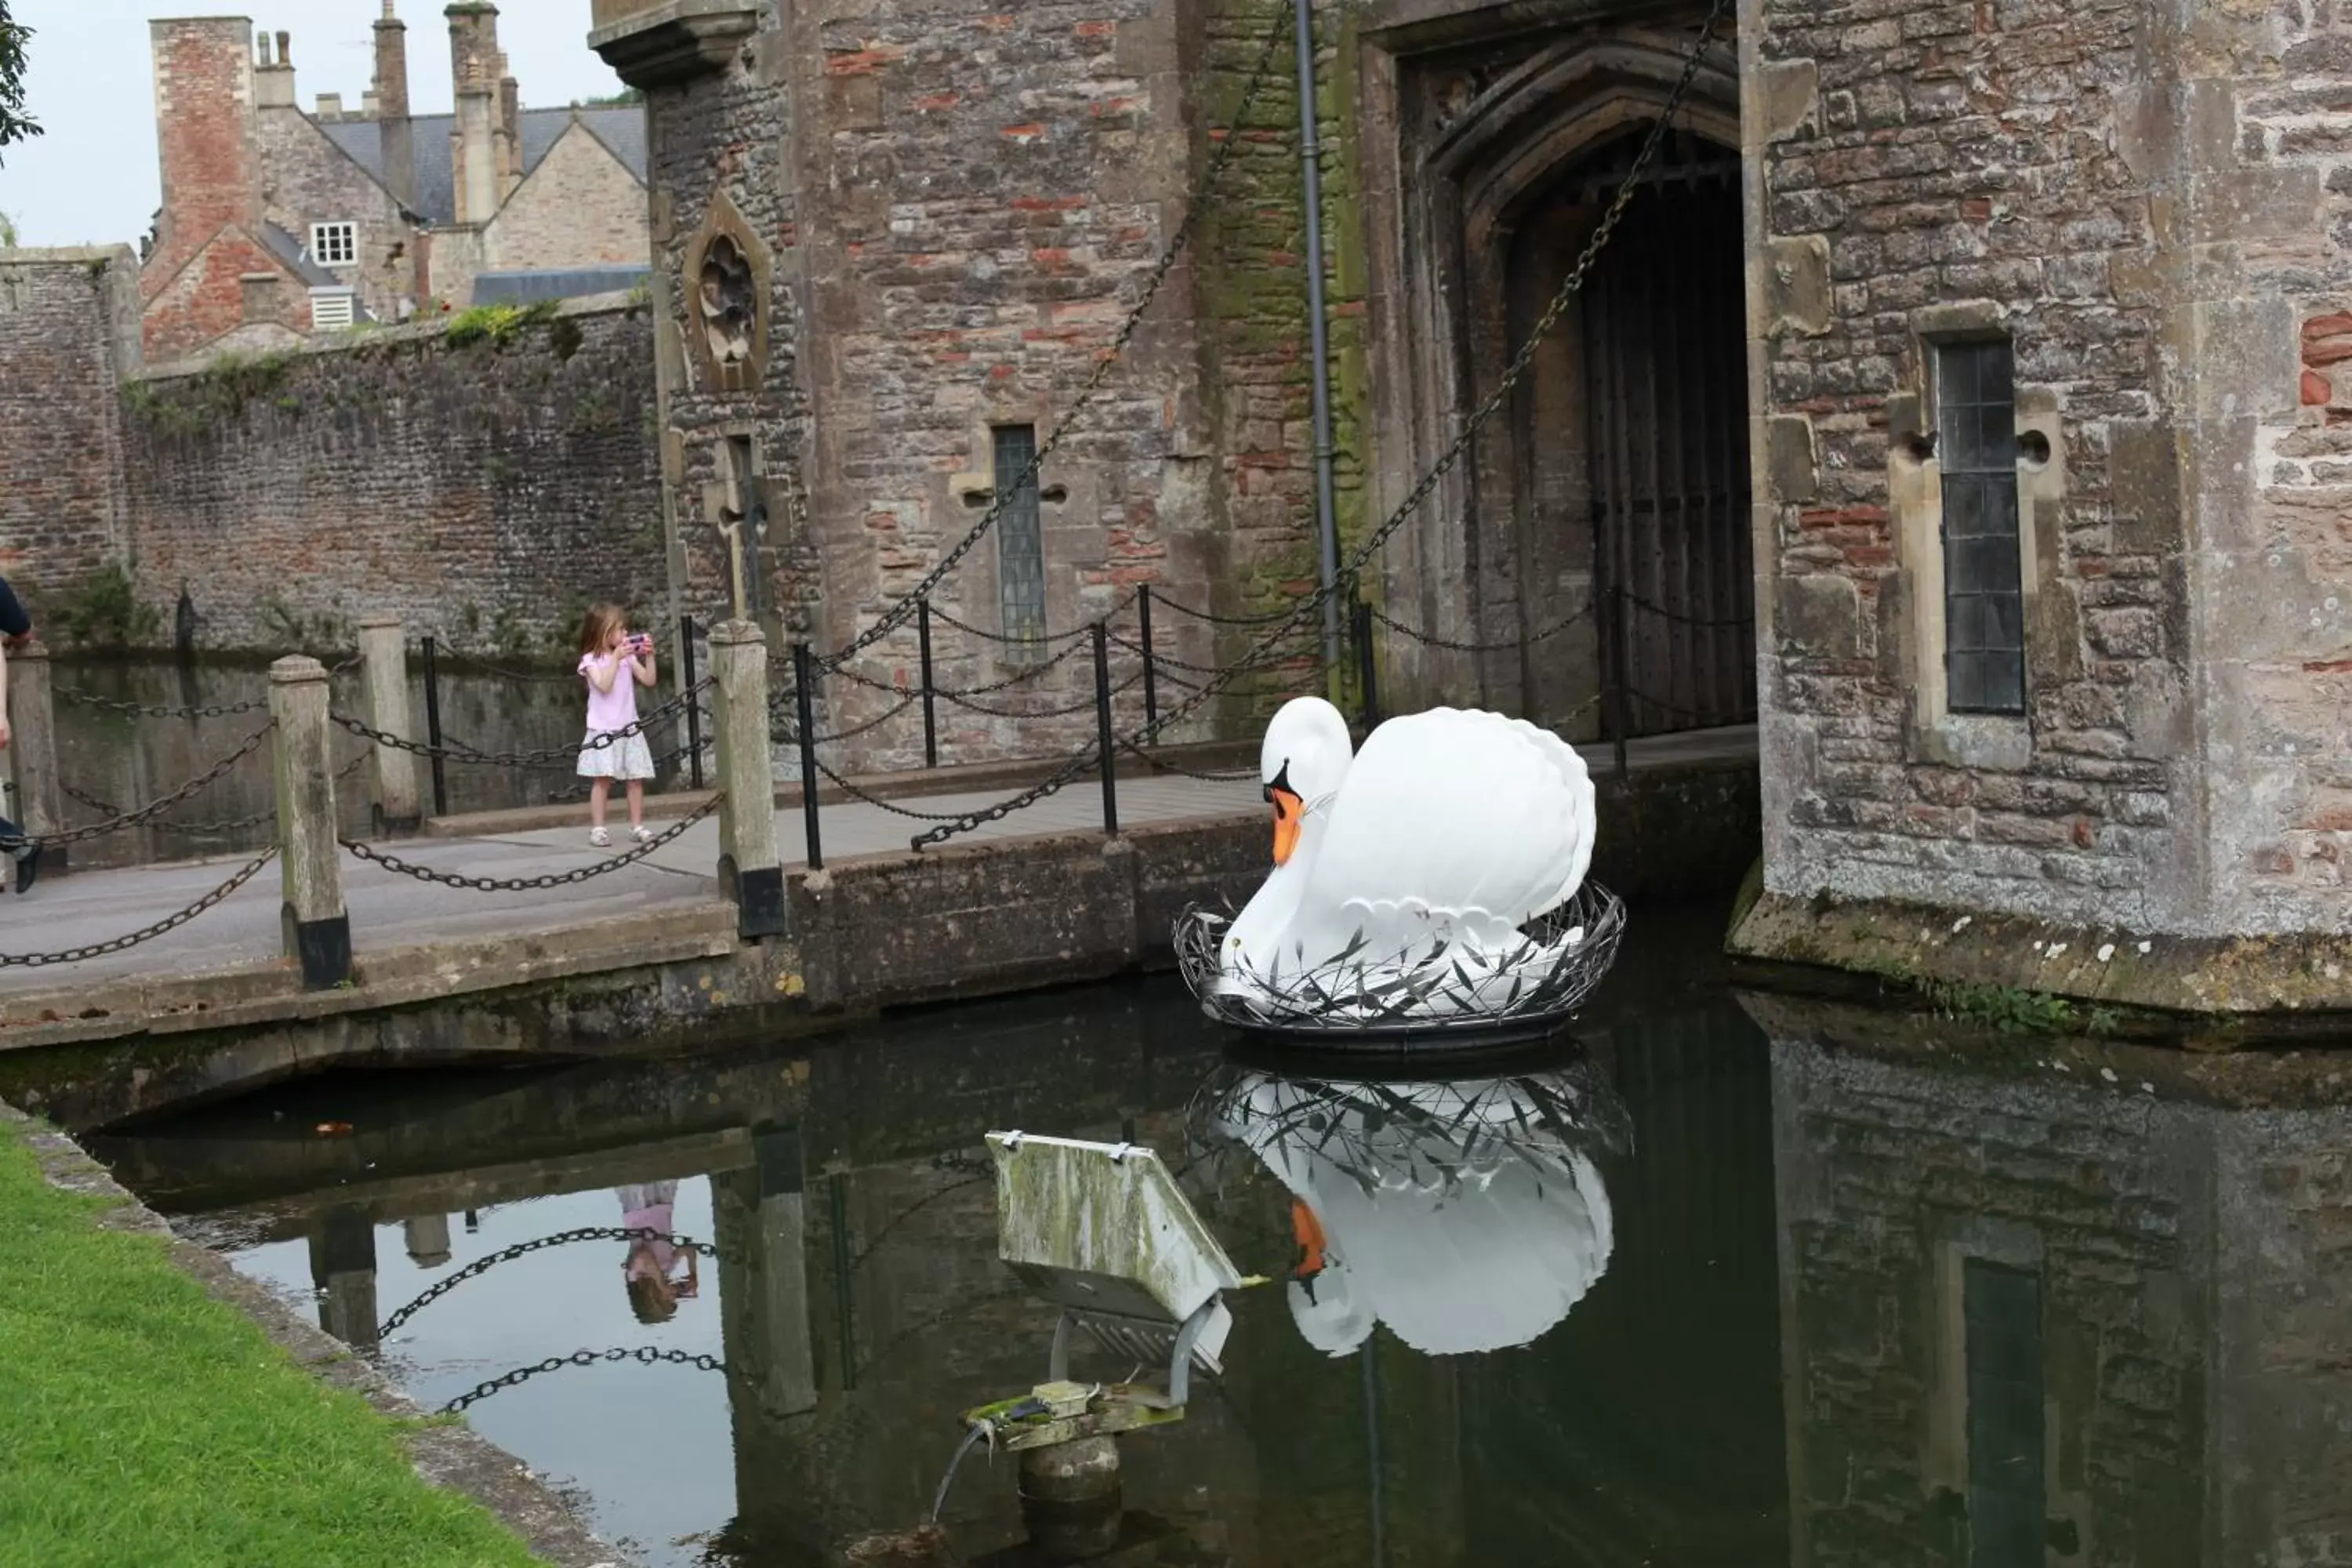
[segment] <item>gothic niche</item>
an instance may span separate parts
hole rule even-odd
[[[732,237],[723,234],[713,237],[704,252],[698,281],[699,311],[712,362],[723,377],[738,367],[748,367],[752,357],[756,307],[751,268]]]
[[[769,350],[771,258],[732,202],[722,193],[714,195],[709,214],[686,251],[678,282],[688,318],[681,324],[685,350],[695,363],[701,390],[717,393],[756,393],[764,378]]]

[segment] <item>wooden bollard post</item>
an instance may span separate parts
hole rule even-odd
[[[416,738],[410,722],[410,692],[403,622],[394,616],[369,616],[358,623],[368,725],[381,732],[413,741]],[[395,746],[373,743],[372,818],[376,834],[412,832],[421,824],[421,809],[415,755]]]
[[[13,737],[7,752],[13,768],[15,798],[18,825],[28,837],[37,840],[62,831],[64,826],[49,652],[37,639],[7,653],[7,709]],[[43,851],[39,868],[43,876],[56,876],[66,870],[68,847],[56,844]]]
[[[283,895],[281,920],[284,954],[299,961],[305,988],[328,989],[347,982],[352,973],[350,928],[341,883],[337,818],[331,759],[328,672],[319,661],[304,655],[275,660],[270,669],[270,709],[275,723],[273,743],[276,799]]]
[[[735,618],[710,627],[709,635],[713,695],[713,747],[717,787],[724,793],[719,810],[719,879],[723,892],[739,905],[739,934],[747,939],[784,934],[788,926],[783,880],[775,828],[765,637],[756,624]]]

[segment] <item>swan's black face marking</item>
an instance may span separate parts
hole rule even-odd
[[[1275,800],[1277,791],[1296,798],[1297,794],[1288,782],[1288,759],[1286,758],[1273,781],[1263,785],[1264,798],[1270,802]]]

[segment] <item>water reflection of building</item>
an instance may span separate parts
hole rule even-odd
[[[1824,1009],[1760,1000],[1751,1006],[1771,1034],[1793,1521],[1801,1568],[1849,1564],[2315,1564],[2352,1561],[2352,1109],[2263,1110],[2221,1102],[2271,1065],[2203,1074],[2221,1092],[2191,1096],[2176,1056],[2136,1064],[2118,1050],[2064,1073],[2030,1054],[2007,1071],[1846,1044],[1885,1026]]]

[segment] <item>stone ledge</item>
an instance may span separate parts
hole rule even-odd
[[[2024,916],[1976,913],[1889,900],[1844,900],[1824,895],[1809,900],[1765,893],[1737,920],[1726,943],[1743,978],[1776,987],[1835,994],[1870,985],[1915,988],[1932,984],[2006,987],[2158,1016],[2169,1021],[2169,1034],[2222,1048],[2257,1039],[2341,1031],[2352,1021],[2352,937],[2315,934],[2213,938],[2143,934],[2118,927],[2072,925]],[[2197,1032],[2218,1024],[2231,1037],[2216,1041]]]
[[[238,1274],[221,1255],[175,1237],[162,1218],[136,1199],[71,1141],[0,1101],[0,1124],[21,1128],[47,1181],[62,1189],[100,1198],[115,1205],[95,1221],[105,1227],[153,1236],[164,1243],[170,1262],[197,1279],[214,1299],[246,1314],[289,1358],[328,1385],[357,1394],[385,1418],[415,1422],[429,1415],[365,1360],[299,1315],[259,1284]],[[405,1434],[413,1467],[427,1483],[467,1496],[499,1519],[542,1559],[562,1568],[620,1568],[630,1558],[597,1538],[566,1502],[513,1455],[463,1426],[424,1426]]]

